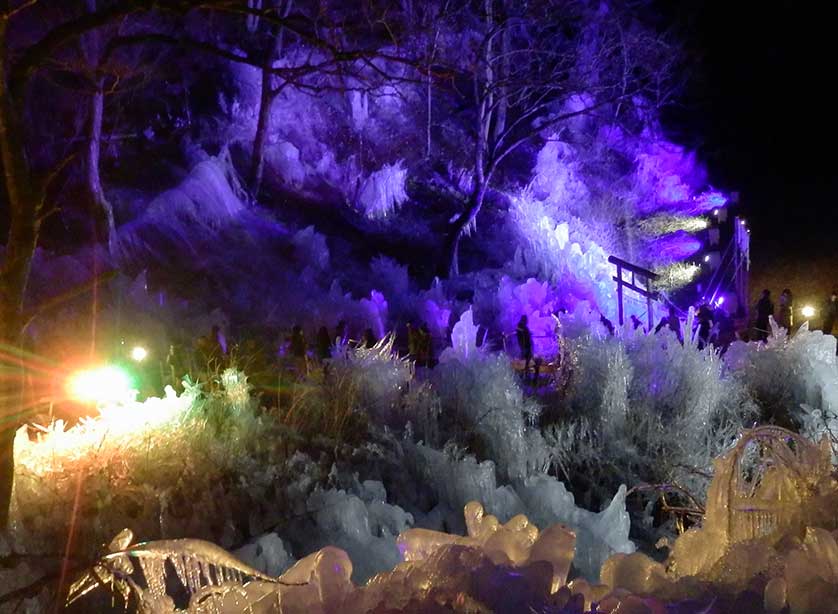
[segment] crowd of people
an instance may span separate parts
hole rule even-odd
[[[778,325],[791,331],[795,323],[795,311],[793,295],[790,289],[784,289],[780,295],[776,307],[773,301],[770,289],[764,289],[756,305],[755,311],[756,315],[754,326],[754,333],[753,338],[757,340],[766,340],[770,333],[770,318],[774,318]],[[828,297],[823,302],[820,312],[820,329],[826,334],[832,334],[833,330],[838,319],[838,286],[834,286]],[[817,322],[813,327],[817,328]]]
[[[320,364],[324,364],[331,359],[336,348],[350,347],[357,348],[373,348],[379,341],[372,328],[367,327],[358,338],[351,337],[346,321],[341,320],[332,335],[325,325],[320,327],[315,335],[313,345],[309,344],[300,324],[294,325],[289,336],[279,349],[279,355],[290,358],[300,372],[307,370],[310,360]],[[406,335],[402,338],[397,338],[399,349],[406,350],[406,354],[417,366],[430,367],[434,365],[434,356],[432,336],[427,324],[423,322],[419,327],[410,320],[406,325]]]

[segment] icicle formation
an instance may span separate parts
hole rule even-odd
[[[377,219],[384,218],[396,211],[408,198],[405,188],[407,176],[407,171],[402,160],[392,164],[385,164],[378,170],[370,174],[361,184],[357,198],[358,206],[369,219]]]
[[[174,572],[190,597],[188,612],[301,612],[350,614],[377,611],[437,612],[445,605],[456,611],[588,611],[596,601],[597,612],[676,611],[680,599],[714,601],[719,611],[744,591],[763,591],[765,611],[804,614],[838,598],[838,544],[834,530],[838,525],[838,483],[832,471],[828,441],[817,445],[779,427],[761,427],[744,433],[733,449],[717,460],[703,526],[691,529],[677,539],[668,560],[659,564],[641,553],[613,555],[603,566],[600,585],[578,579],[566,584],[577,543],[576,533],[560,523],[540,531],[525,515],[516,515],[503,525],[474,500],[465,506],[466,537],[422,529],[408,529],[400,533],[396,544],[404,562],[357,588],[351,581],[352,565],[345,551],[329,546],[305,558],[275,580],[249,567],[214,545],[195,540],[160,541],[130,546],[133,535],[126,529],[111,542],[110,552],[70,588],[70,603],[100,585],[138,602],[141,611],[175,612],[166,575]]]
[[[141,611],[163,612],[174,611],[173,602],[167,591],[167,563],[174,571],[176,576],[191,598],[189,611],[199,611],[192,608],[201,601],[204,609],[209,604],[209,611],[219,611],[218,605],[227,593],[234,593],[245,584],[245,580],[255,580],[272,584],[278,581],[243,563],[216,545],[200,540],[163,540],[132,545],[133,533],[128,529],[123,529],[108,546],[109,553],[104,556],[87,572],[71,585],[67,599],[68,605],[103,584],[122,595],[127,604],[131,595],[135,598]],[[242,601],[242,612],[251,604]],[[142,573],[137,576],[135,561]]]

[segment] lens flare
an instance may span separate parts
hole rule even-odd
[[[137,362],[142,362],[147,357],[148,353],[144,347],[140,346],[135,346],[131,351],[131,359]]]
[[[807,305],[802,308],[801,312],[804,317],[809,318],[814,317],[816,313],[816,310],[811,305]]]
[[[116,366],[104,366],[76,372],[67,380],[67,392],[71,399],[85,403],[105,404],[110,403],[122,403],[134,400],[136,393],[133,389],[133,385],[131,379],[126,372]]]

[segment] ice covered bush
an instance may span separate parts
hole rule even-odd
[[[617,337],[590,334],[571,342],[571,357],[574,366],[568,393],[573,412],[571,419],[552,429],[551,434],[558,460],[566,475],[582,479],[586,487],[595,491],[604,487],[603,497],[623,482],[633,485],[643,482],[675,483],[698,496],[705,491],[713,459],[733,442],[740,429],[755,418],[755,407],[740,382],[726,373],[721,360],[711,348],[699,351],[689,335],[683,347],[672,332],[663,331],[658,335],[645,335],[638,331],[624,331]]]
[[[580,179],[578,169],[578,155],[570,144],[560,141],[557,135],[553,135],[545,144],[538,153],[534,170],[534,176],[530,185],[534,195],[542,200],[546,200],[559,205],[575,204],[586,201],[589,197],[588,190],[584,182]]]
[[[351,385],[357,390],[358,410],[366,412],[375,419],[384,423],[391,423],[401,403],[402,396],[406,393],[413,376],[413,366],[410,361],[397,355],[393,350],[394,336],[389,335],[370,348],[363,347],[347,348],[336,353],[329,368],[327,383],[333,379],[353,381]]]
[[[162,537],[201,536],[230,545],[247,529],[248,515],[258,516],[264,505],[272,505],[267,497],[261,502],[250,499],[263,489],[267,466],[282,464],[283,454],[276,436],[278,424],[258,415],[244,375],[230,369],[224,372],[218,389],[205,391],[189,383],[179,397],[170,387],[165,398],[103,406],[98,416],[85,419],[70,428],[59,422],[40,428],[33,441],[24,427],[17,433],[15,451],[16,469],[13,511],[13,537],[17,545],[31,552],[50,552],[67,537],[75,503],[82,522],[76,524],[75,552],[88,555],[111,535],[115,527],[129,521],[149,535]],[[79,487],[84,494],[77,502],[74,495]]]
[[[635,546],[629,539],[630,521],[625,508],[625,487],[619,488],[602,512],[596,513],[577,507],[574,496],[555,478],[544,473],[534,473],[528,477],[507,482],[498,477],[494,461],[488,460],[480,462],[450,446],[445,451],[435,450],[423,445],[405,445],[406,461],[413,478],[432,493],[430,500],[436,504],[429,510],[416,510],[415,515],[418,526],[462,534],[465,530],[459,510],[470,501],[480,498],[487,512],[494,514],[502,521],[506,521],[518,514],[525,514],[533,519],[534,525],[544,528],[560,522],[575,531],[578,539],[575,567],[578,573],[591,580],[596,580],[601,564],[614,552],[633,553]]]
[[[522,478],[545,467],[547,463],[546,448],[535,424],[540,410],[535,401],[525,398],[507,357],[501,354],[489,354],[481,351],[473,344],[477,334],[468,310],[455,327],[452,336],[455,345],[444,353],[441,359],[443,366],[433,371],[432,382],[440,398],[444,417],[450,424],[451,434],[463,441],[468,441],[481,458],[492,458],[496,464],[500,475],[505,479]]]
[[[329,266],[330,262],[330,254],[325,236],[317,232],[313,226],[308,226],[295,234],[292,240],[295,257],[301,269],[307,267],[318,272],[326,270]]]
[[[304,184],[309,170],[300,157],[300,150],[292,143],[287,141],[283,141],[266,147],[265,157],[268,168],[275,170],[284,183],[298,189],[302,188]]]
[[[725,362],[732,375],[745,386],[760,408],[764,420],[785,424],[793,423],[816,441],[825,433],[838,434],[834,429],[838,410],[838,361],[836,357],[836,337],[817,331],[810,331],[806,322],[791,336],[772,320],[772,333],[766,344],[735,342],[725,355]]]
[[[123,261],[142,260],[146,255],[160,256],[162,252],[176,246],[196,254],[205,241],[217,238],[219,231],[246,213],[246,208],[242,199],[244,193],[228,152],[224,151],[216,157],[209,157],[197,163],[179,185],[160,194],[145,207],[141,216],[133,222],[118,229]]]
[[[282,540],[277,534],[272,532],[264,534],[250,543],[233,552],[233,555],[252,567],[269,576],[279,576],[296,562],[289,552]]]

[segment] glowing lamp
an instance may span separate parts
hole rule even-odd
[[[137,362],[142,362],[147,357],[148,353],[144,347],[140,346],[135,346],[131,351],[131,359]]]
[[[802,308],[801,312],[803,316],[807,318],[811,318],[815,316],[816,312],[816,310],[811,305],[807,305]]]
[[[713,215],[716,216],[718,216],[719,212],[718,208],[713,210]]]
[[[710,257],[709,255],[705,255],[704,258],[704,262],[706,263],[710,261]]]
[[[747,224],[746,223],[746,222],[743,218],[741,221],[740,219],[740,224],[743,225]]]
[[[113,366],[104,366],[87,370],[80,371],[72,375],[67,382],[67,392],[72,399],[85,403],[92,403],[99,404],[128,402],[133,400],[135,395],[131,379],[125,371]]]

